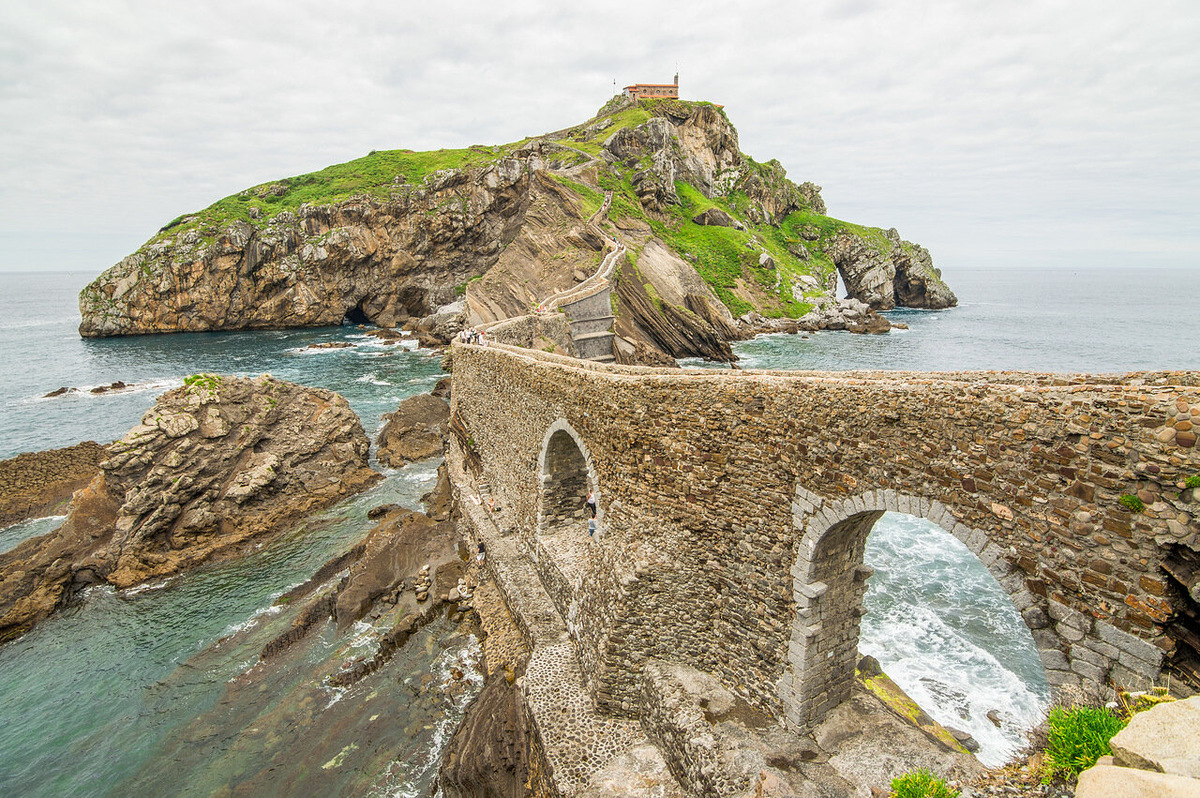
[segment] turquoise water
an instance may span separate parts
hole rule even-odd
[[[911,327],[879,336],[832,332],[763,336],[734,346],[743,367],[838,370],[863,369],[942,371],[947,370],[1020,370],[1107,373],[1141,370],[1200,370],[1200,310],[1195,297],[1200,296],[1200,270],[1134,269],[1104,269],[1084,270],[1018,268],[994,270],[964,269],[947,276],[959,298],[960,306],[942,311],[898,310],[884,314]]]
[[[367,531],[365,509],[388,500],[414,506],[433,478],[430,466],[393,471],[381,485],[243,561],[211,566],[148,589],[119,593],[104,589],[0,651],[0,795],[119,795],[163,772],[164,794],[206,794],[242,768],[255,743],[247,738],[270,713],[221,721],[224,690],[252,663],[255,646],[289,616],[271,609],[272,599]],[[428,390],[441,375],[439,360],[425,352],[385,346],[352,327],[278,332],[193,334],[84,341],[78,337],[75,297],[93,274],[0,275],[0,458],[92,439],[107,443],[136,423],[158,394],[195,372],[262,374],[333,389],[346,396],[371,434],[402,398]],[[883,336],[854,336],[843,333],[766,337],[735,346],[745,365],[773,368],[1035,369],[1109,371],[1143,368],[1200,368],[1200,321],[1192,302],[1196,273],[1103,270],[1089,273],[1022,269],[947,275],[963,304],[943,313],[895,311],[912,329]],[[916,519],[888,515],[879,522],[868,543],[868,561],[876,567],[861,644],[937,718],[977,735],[990,762],[1002,758],[1041,709],[1047,688],[1020,619],[974,558],[943,533]],[[369,776],[337,781],[335,769],[314,765],[327,793],[353,794],[373,779],[378,794],[419,795],[433,773],[438,747],[459,712],[435,694],[371,690],[350,699],[385,702],[398,720],[386,730],[346,726],[342,733],[396,754],[388,766],[347,753],[348,766]],[[433,630],[418,649],[425,653],[379,683],[395,687],[438,678],[444,630]],[[46,518],[0,531],[0,551],[54,527],[58,521]],[[207,735],[205,752],[175,766],[174,757],[194,735]],[[307,675],[300,667],[276,688],[290,695],[302,690]],[[311,657],[336,655],[342,642],[317,636]],[[305,352],[309,344],[333,340],[353,343],[353,348]],[[87,389],[121,380],[132,389],[93,396]],[[1006,728],[997,730],[981,717],[990,709],[1000,710]],[[85,390],[53,399],[40,398],[61,385]]]
[[[239,635],[279,633],[273,626],[289,619],[271,608],[273,599],[363,536],[373,524],[364,518],[368,508],[391,501],[415,508],[434,483],[435,465],[426,462],[392,473],[374,489],[310,521],[306,526],[245,559],[206,567],[159,584],[122,592],[95,588],[85,602],[54,617],[0,651],[0,795],[34,796],[132,794],[119,787],[144,768],[173,767],[161,759],[169,734],[211,714],[227,683],[251,665],[262,638],[240,641]],[[250,375],[267,372],[284,379],[334,389],[346,397],[372,436],[402,398],[429,390],[442,375],[439,358],[409,342],[390,347],[352,327],[292,331],[170,335],[88,341],[77,336],[76,294],[92,275],[61,274],[0,276],[0,457],[92,439],[105,443],[123,435],[163,392],[197,371]],[[439,696],[410,693],[398,680],[379,677],[384,688],[367,692],[375,700],[394,692],[387,715],[393,740],[380,742],[401,759],[427,757],[447,715]],[[233,745],[243,731],[216,723],[211,761],[195,762],[186,782],[164,784],[155,794],[205,794],[223,784],[222,749]],[[402,766],[375,763],[378,788],[390,794],[420,794],[437,769],[429,767],[410,773]],[[0,551],[57,527],[59,519],[38,519],[0,530]],[[371,774],[357,774],[354,789],[329,779],[342,771],[332,768],[317,772],[332,791],[355,794],[371,784]],[[432,672],[440,666],[439,647],[421,648],[407,667]],[[298,690],[312,675],[301,670],[275,688],[283,692]],[[305,351],[305,346],[326,341],[348,341],[352,348]],[[87,390],[121,380],[132,388],[94,396]],[[62,385],[83,391],[49,399],[40,397]],[[433,714],[439,719],[411,727],[411,720]],[[339,643],[331,637],[326,647],[335,653]],[[315,651],[314,663],[330,652]]]

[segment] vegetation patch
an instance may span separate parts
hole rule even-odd
[[[1189,489],[1200,488],[1200,474],[1194,474],[1186,478],[1185,483],[1185,488]]]
[[[1118,500],[1119,504],[1134,513],[1139,513],[1143,511],[1145,506],[1143,501],[1135,495],[1131,494],[1123,494]]]
[[[900,775],[892,780],[890,798],[956,798],[960,794],[959,790],[949,787],[946,782],[927,769],[920,769]]]
[[[184,378],[185,391],[190,394],[199,394],[202,402],[216,399],[223,379],[219,375],[202,373],[192,375]]]
[[[201,373],[189,376],[184,378],[184,383],[186,387],[201,390],[215,391],[219,388],[222,378],[218,375]]]
[[[580,199],[584,218],[589,218],[597,212],[603,204],[604,194],[590,186],[560,174],[552,173],[550,177],[576,195]]]
[[[487,165],[508,156],[525,141],[499,146],[476,145],[461,149],[444,149],[420,152],[405,149],[372,151],[367,156],[310,173],[256,186],[220,200],[202,211],[181,215],[165,226],[151,244],[180,229],[200,229],[208,239],[234,222],[252,223],[256,220],[269,219],[285,211],[295,211],[305,204],[327,205],[364,195],[379,200],[391,199],[394,191],[401,190],[408,184],[419,184],[435,172],[450,169],[463,169]]]
[[[1113,736],[1125,726],[1127,721],[1105,708],[1080,706],[1069,709],[1054,707],[1047,717],[1048,737],[1044,761],[1043,782],[1047,783],[1057,776],[1074,777],[1084,770],[1093,766],[1100,757],[1110,753],[1109,742]]]
[[[794,289],[804,277],[813,278],[814,293],[818,293],[827,269],[833,268],[830,262],[827,267],[818,264],[818,276],[814,278],[812,265],[804,262],[788,247],[799,245],[799,238],[792,240],[769,224],[756,224],[745,221],[748,201],[744,194],[733,194],[726,197],[708,198],[690,184],[679,180],[674,186],[681,205],[673,209],[667,221],[648,220],[654,232],[678,253],[692,261],[700,275],[735,316],[757,309],[743,294],[742,286],[749,282],[759,287],[755,294],[766,299],[757,310],[767,317],[801,317],[811,309],[811,304],[797,300]],[[744,230],[728,227],[695,224],[693,217],[713,206],[743,220]],[[764,252],[772,259],[765,266],[759,263]]]

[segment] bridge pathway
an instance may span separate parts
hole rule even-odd
[[[531,762],[531,771],[543,766],[561,791],[570,796],[581,795],[613,759],[626,754],[640,761],[641,767],[660,776],[646,782],[658,786],[652,793],[660,798],[683,798],[661,755],[648,739],[637,721],[615,718],[598,713],[585,688],[580,664],[566,627],[527,553],[522,550],[507,507],[488,510],[489,487],[471,476],[458,441],[452,436],[446,447],[446,462],[458,499],[476,543],[483,542],[487,551],[485,564],[532,653],[520,684],[527,714],[538,732],[544,762]]]

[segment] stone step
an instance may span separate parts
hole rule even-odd
[[[594,340],[607,337],[611,337],[615,334],[609,330],[604,331],[589,333],[573,336],[574,341],[578,344],[579,342]]]
[[[616,360],[615,356],[611,355],[602,355],[593,357],[587,359],[592,362],[608,363],[615,362]]]

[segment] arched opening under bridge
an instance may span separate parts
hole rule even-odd
[[[978,755],[985,764],[998,766],[1025,743],[1025,732],[1040,721],[1050,698],[1050,688],[1032,635],[1007,592],[969,548],[937,525],[915,516],[889,512],[877,521],[867,538],[863,561],[875,571],[867,584],[859,642],[859,654],[876,657],[885,673],[941,725],[969,732],[981,747]]]
[[[1002,761],[1020,741],[1023,726],[1034,724],[1049,693],[1042,658],[1058,655],[1065,643],[1043,633],[1035,640],[1021,615],[1037,602],[988,536],[954,523],[955,536],[934,522],[949,515],[939,504],[905,497],[902,504],[909,513],[890,513],[870,494],[837,502],[824,502],[805,517],[793,575],[797,614],[780,694],[790,726],[804,731],[815,727],[851,694],[859,655],[871,653],[907,692],[937,721],[976,735],[984,760]],[[1004,688],[1023,693],[1000,701]],[[986,714],[991,711],[1003,726],[998,730]]]
[[[552,424],[544,439],[540,460],[540,482],[537,530],[538,541],[568,579],[579,574],[601,533],[602,513],[599,488],[590,455],[575,430],[563,419]],[[594,498],[597,511],[594,519],[587,503],[589,493]]]

